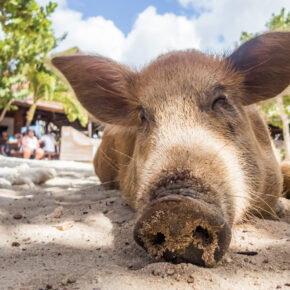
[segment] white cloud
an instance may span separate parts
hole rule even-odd
[[[111,20],[107,20],[100,16],[84,19],[81,13],[67,8],[66,2],[61,0],[59,6],[52,16],[53,27],[58,37],[67,32],[68,34],[65,40],[58,46],[57,51],[61,51],[72,47],[77,46],[82,50],[87,52],[100,54],[121,62],[134,66],[140,66],[156,57],[160,54],[176,49],[199,48],[199,39],[195,30],[195,23],[183,16],[179,16],[169,13],[162,15],[158,14],[155,8],[150,6],[138,15],[132,30],[127,37],[124,34]],[[45,5],[49,0],[37,0],[41,5]]]
[[[52,16],[53,26],[58,36],[60,36],[67,32],[68,34],[65,40],[58,46],[58,51],[68,49],[77,45],[82,50],[100,54],[119,60],[120,60],[123,49],[124,41],[124,34],[116,27],[112,21],[104,19],[102,16],[92,17],[84,20],[81,13],[73,10],[67,9],[65,7],[56,10]]]
[[[126,38],[122,58],[123,61],[131,64],[139,64],[148,61],[156,57],[160,54],[176,49],[199,48],[199,43],[200,41],[195,30],[195,26],[193,22],[182,16],[177,16],[170,13],[162,15],[157,14],[155,7],[149,7],[139,15],[132,30]]]
[[[200,17],[194,20],[198,34],[201,39],[201,48],[205,50],[212,49],[219,51],[233,48],[233,43],[239,40],[242,31],[253,32],[261,32],[265,30],[265,23],[268,22],[271,17],[272,13],[278,14],[283,6],[288,12],[290,9],[290,0],[284,0],[231,0],[178,0],[181,5],[186,8],[191,8],[200,13],[201,13]],[[219,38],[223,38],[224,42],[219,42]]]
[[[172,13],[158,14],[155,8],[151,6],[139,14],[130,33],[126,36],[112,21],[99,16],[84,19],[80,12],[69,9],[65,0],[58,0],[59,6],[52,16],[53,26],[58,37],[68,31],[68,36],[60,45],[57,50],[61,51],[77,45],[81,50],[91,53],[97,53],[127,64],[138,66],[148,62],[160,54],[175,49],[197,48],[207,51],[221,52],[225,50],[233,49],[233,43],[239,40],[242,31],[253,32],[262,32],[265,28],[265,24],[270,18],[272,13],[278,14],[283,6],[290,11],[290,0],[284,0],[176,0],[184,7],[192,11],[193,17],[178,16]],[[45,5],[49,0],[37,0],[40,4]]]

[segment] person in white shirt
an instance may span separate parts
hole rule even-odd
[[[41,137],[41,141],[44,143],[44,147],[43,148],[45,152],[53,153],[56,152],[56,148],[58,152],[58,150],[56,141],[53,135],[48,133]]]
[[[35,158],[36,160],[41,159],[44,157],[44,153],[43,149],[40,148],[39,145],[38,139],[34,136],[34,132],[33,130],[29,130],[26,136],[24,136],[22,140],[22,144],[24,156],[24,158],[29,159],[33,153],[34,155],[35,153]]]

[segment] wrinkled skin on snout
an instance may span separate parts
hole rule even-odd
[[[214,266],[229,248],[232,226],[249,218],[254,214],[262,216],[273,215],[277,200],[282,190],[282,179],[280,167],[275,157],[266,125],[255,109],[254,103],[274,97],[287,87],[290,82],[290,33],[275,32],[259,36],[244,44],[229,56],[222,58],[206,55],[194,50],[172,52],[161,56],[139,72],[134,71],[109,59],[98,56],[78,55],[56,57],[52,61],[67,79],[79,100],[88,111],[104,125],[105,129],[102,143],[94,160],[96,173],[106,188],[120,188],[123,198],[137,213],[137,221],[134,230],[135,241],[153,257],[174,262],[188,262],[204,266]]]

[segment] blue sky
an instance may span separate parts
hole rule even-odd
[[[67,4],[69,8],[82,12],[84,18],[93,17],[97,15],[102,15],[104,18],[113,20],[116,26],[120,28],[126,35],[130,32],[139,13],[145,10],[148,6],[152,6],[156,7],[158,13],[162,14],[167,13],[173,13],[177,15],[181,15],[191,17],[194,13],[193,9],[186,9],[179,4],[177,0],[147,0],[143,1],[133,0],[107,0],[103,1],[97,0],[68,0]]]
[[[120,62],[137,68],[147,63],[162,53],[174,50],[187,49],[198,49],[205,52],[217,54],[232,51],[236,42],[238,42],[242,31],[253,32],[265,32],[265,24],[270,18],[273,13],[278,14],[283,6],[290,12],[290,0],[284,0],[102,0],[53,0],[59,4],[57,9],[51,17],[56,36],[60,36],[67,32],[67,38],[58,46],[57,51],[61,51],[76,46],[85,52],[98,54],[109,57]],[[45,5],[49,0],[37,0],[41,5]]]

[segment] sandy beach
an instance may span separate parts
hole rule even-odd
[[[284,208],[278,220],[269,220],[253,219],[251,223],[236,226],[233,230],[233,236],[229,251],[215,268],[204,268],[189,264],[174,264],[154,261],[134,242],[132,232],[134,224],[135,214],[121,199],[120,192],[115,190],[105,191],[93,171],[92,164],[88,163],[57,161],[27,161],[15,158],[0,157],[0,177],[7,177],[15,167],[25,163],[31,168],[55,168],[57,176],[42,185],[31,186],[27,185],[3,186],[0,190],[0,289],[147,289],[290,289],[290,200],[281,199]]]

